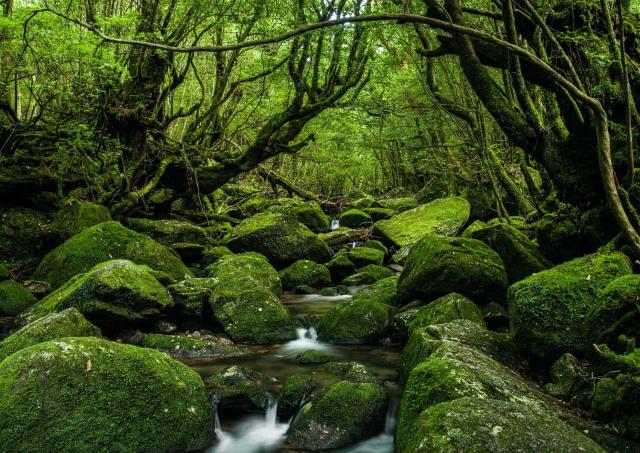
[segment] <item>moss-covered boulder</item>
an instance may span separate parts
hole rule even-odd
[[[73,202],[67,204],[60,209],[54,217],[53,226],[57,229],[64,233],[67,238],[79,233],[85,229],[98,224],[111,220],[111,216],[109,210],[104,206],[87,202]]]
[[[236,357],[245,355],[246,351],[239,347],[233,345],[231,341],[225,338],[206,335],[172,335],[152,333],[145,334],[134,344],[147,348],[159,350],[179,359],[198,358],[218,359],[223,358]]]
[[[295,360],[298,363],[302,365],[308,365],[323,364],[329,362],[330,358],[328,354],[322,351],[310,349],[302,352],[296,355]]]
[[[67,338],[42,343],[20,350],[0,363],[0,414],[0,450],[5,451],[72,451],[76,452],[121,451],[157,452],[198,450],[207,447],[212,440],[213,418],[202,380],[199,375],[188,367],[160,352],[93,338]]]
[[[205,380],[206,387],[219,409],[225,413],[231,413],[242,414],[250,412],[263,414],[268,404],[267,392],[269,388],[269,378],[261,372],[244,366],[232,365],[219,370]]]
[[[34,279],[48,281],[54,289],[59,287],[75,275],[86,272],[97,264],[113,259],[127,259],[139,264],[145,264],[158,271],[164,272],[176,280],[181,280],[192,273],[171,250],[144,235],[135,232],[124,227],[120,223],[111,221],[99,224],[91,227],[72,237],[50,252],[39,264],[34,275]]]
[[[287,309],[278,297],[270,290],[251,277],[247,277],[223,281],[217,286],[210,298],[210,305],[216,319],[223,327],[226,333],[236,341],[261,344],[283,342],[296,338],[293,322]]]
[[[499,254],[504,264],[510,284],[511,283],[518,281],[534,273],[544,270],[550,265],[541,252],[536,244],[531,241],[528,237],[513,227],[503,223],[477,230],[469,235],[472,238],[482,241]]]
[[[367,247],[377,249],[383,251],[385,255],[388,253],[388,248],[380,241],[372,239],[368,239],[363,245],[363,247]]]
[[[341,381],[332,385],[306,405],[293,421],[288,433],[287,443],[291,448],[309,450],[313,451],[346,447],[356,442],[367,438],[378,432],[384,424],[387,402],[387,395],[385,389],[378,384],[366,383],[358,384],[346,381]]]
[[[219,280],[215,278],[189,278],[167,287],[174,303],[174,311],[180,320],[200,320],[206,317],[206,309],[210,295],[218,284]]]
[[[264,256],[256,253],[249,252],[237,255],[224,255],[213,264],[207,267],[206,271],[209,276],[223,283],[236,279],[246,277],[250,277],[254,280],[273,292],[278,298],[282,293],[282,286],[279,274],[267,260]]]
[[[596,305],[598,292],[614,279],[632,272],[629,259],[623,254],[617,252],[591,254],[565,263],[531,276],[512,285],[509,290],[509,309],[511,330],[514,340],[523,351],[542,359],[554,360],[564,353],[582,354],[590,344],[591,335],[588,317]]]
[[[370,216],[371,220],[375,222],[381,220],[390,219],[396,212],[394,209],[374,207],[365,208],[361,211]]]
[[[359,302],[360,300],[380,303],[393,306],[397,304],[397,288],[398,276],[391,276],[380,280],[369,286],[364,288],[356,293],[353,297],[354,301]]]
[[[355,247],[347,251],[347,256],[352,263],[358,268],[360,268],[370,264],[383,265],[385,253],[382,251],[374,248],[366,247]]]
[[[176,220],[156,220],[140,218],[130,218],[125,220],[125,225],[132,230],[150,237],[159,243],[168,246],[175,243],[190,243],[204,245],[208,245],[210,241],[209,237],[205,229],[189,222]]]
[[[380,199],[376,202],[383,208],[391,209],[391,210],[400,212],[408,210],[414,208],[418,206],[418,202],[412,197],[402,197],[398,198],[392,198]]]
[[[374,344],[389,335],[391,318],[396,311],[393,307],[373,300],[369,300],[363,297],[356,300],[351,299],[332,306],[322,318],[318,327],[319,338],[323,341],[336,344]]]
[[[283,268],[301,259],[308,259],[316,262],[323,263],[329,260],[331,256],[331,252],[325,242],[320,239],[309,229],[294,218],[276,213],[265,212],[246,219],[236,226],[225,238],[226,245],[234,252],[256,251],[266,256],[271,263],[278,268]]]
[[[202,253],[202,257],[200,263],[204,268],[210,265],[215,263],[217,260],[226,255],[233,255],[233,253],[228,247],[224,246],[218,246],[214,247],[206,248]]]
[[[301,223],[313,231],[317,233],[325,232],[330,230],[331,222],[329,218],[323,211],[319,204],[314,201],[309,201],[307,202],[300,202],[292,206],[285,206],[279,205],[269,208],[269,211],[278,212],[292,216]]]
[[[406,303],[414,299],[431,300],[455,292],[459,293],[481,305],[493,301],[504,302],[508,285],[507,276],[500,256],[481,241],[464,238],[453,238],[429,234],[416,243],[409,254],[398,284],[398,295],[400,300]]]
[[[0,316],[15,316],[27,310],[39,301],[38,299],[21,284],[13,280],[6,280],[0,283]]]
[[[345,278],[355,273],[356,271],[356,267],[349,259],[345,253],[342,254],[338,253],[325,265],[329,271],[332,277],[332,280],[336,282],[341,282]]]
[[[341,226],[351,228],[357,228],[371,223],[372,219],[370,215],[358,209],[353,208],[347,210],[340,214],[339,219]]]
[[[613,423],[622,434],[639,441],[640,437],[640,413],[637,411],[640,406],[640,376],[625,373],[621,373],[614,377],[605,377],[599,380],[596,386],[595,393],[592,403],[592,407],[594,412],[599,419]]]
[[[322,371],[333,375],[338,380],[344,380],[355,383],[377,383],[378,381],[376,374],[371,371],[361,364],[353,361],[347,362],[332,361],[322,366]]]
[[[358,269],[357,273],[343,279],[342,284],[348,286],[370,285],[380,280],[394,276],[394,272],[388,268],[374,264],[370,264]]]
[[[584,238],[580,231],[576,220],[571,216],[552,214],[546,214],[539,220],[534,225],[535,236],[544,256],[554,263],[560,263],[584,254],[588,252],[588,247]]]
[[[366,196],[356,199],[351,203],[349,207],[352,208],[362,210],[366,208],[373,207],[378,207],[380,206],[375,200],[373,196],[367,195]]]
[[[279,275],[284,289],[289,291],[293,290],[297,287],[304,286],[315,288],[325,287],[331,285],[331,274],[327,267],[309,260],[299,260],[290,266],[280,271]]]
[[[414,243],[427,234],[434,233],[445,235],[456,235],[467,221],[469,217],[470,207],[469,203],[463,198],[454,197],[435,200],[429,203],[401,213],[387,220],[382,220],[375,223],[375,230],[390,243],[398,247]]]
[[[4,281],[10,278],[11,276],[10,270],[9,270],[7,266],[1,263],[0,264],[0,282]]]
[[[288,377],[283,386],[278,399],[278,406],[277,410],[278,416],[284,419],[288,419],[296,413],[305,400],[306,400],[316,387],[316,382],[311,376],[304,374],[295,374]]]
[[[535,410],[525,404],[492,399],[470,398],[461,398],[432,406],[420,414],[413,425],[413,429],[402,442],[396,443],[396,451],[400,453],[435,452],[491,452],[542,451],[556,452],[575,451],[600,453],[606,451],[582,433],[547,412]]]
[[[173,304],[167,291],[144,266],[139,266],[128,260],[113,260],[97,265],[86,273],[77,276],[39,302],[19,317],[22,321],[31,322],[50,313],[61,311],[72,307],[76,308],[89,320],[102,329],[111,331],[151,321]]]
[[[611,343],[615,341],[622,335],[640,340],[640,274],[628,274],[620,277],[612,281],[603,289],[599,292],[597,301],[589,314],[589,329],[593,343]]]
[[[75,308],[70,308],[60,312],[53,313],[37,320],[25,326],[0,342],[0,362],[13,353],[32,345],[55,339],[70,337],[102,337],[101,330],[92,324]]]
[[[480,220],[475,220],[459,235],[462,237],[466,237],[471,238],[473,233],[479,230],[483,229],[487,227],[486,223]]]
[[[562,355],[559,359],[554,362],[549,371],[549,380],[551,381],[544,385],[544,391],[549,394],[557,398],[567,400],[582,380],[580,376],[583,370],[579,360],[572,355],[567,353]]]

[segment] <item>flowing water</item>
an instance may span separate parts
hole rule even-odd
[[[340,226],[340,221],[337,219],[335,219],[331,221],[331,229],[332,231],[338,229]]]

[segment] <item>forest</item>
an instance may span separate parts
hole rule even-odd
[[[0,452],[128,452],[289,453],[327,450],[344,453],[483,452],[640,452],[640,269],[640,112],[640,1],[625,0],[0,0]]]

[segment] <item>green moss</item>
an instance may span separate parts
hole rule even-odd
[[[375,230],[389,242],[398,247],[414,243],[427,234],[434,233],[445,235],[456,235],[469,219],[470,205],[465,199],[455,197],[435,200],[429,203],[404,212],[386,220],[382,220],[375,223]]]
[[[295,338],[294,325],[286,308],[274,293],[249,276],[221,281],[212,294],[210,299],[210,303],[214,316],[222,325],[226,333],[230,335],[234,340],[258,344],[283,342]]]
[[[64,233],[66,237],[70,237],[92,226],[111,220],[111,216],[109,210],[103,206],[86,202],[73,202],[66,205],[59,210],[54,218],[53,226]]]
[[[181,280],[186,276],[192,275],[186,266],[167,248],[147,237],[125,228],[119,222],[106,222],[91,227],[72,237],[48,254],[40,263],[34,275],[34,279],[48,281],[54,289],[59,287],[75,275],[86,272],[99,263],[113,259],[127,259],[139,264],[145,264],[156,270],[165,272],[174,279]]]
[[[333,281],[337,282],[341,282],[346,277],[355,273],[356,269],[355,265],[351,262],[345,254],[336,254],[330,261],[326,263],[325,267],[330,271]]]
[[[379,207],[379,206],[375,201],[375,199],[371,196],[367,196],[360,198],[353,201],[350,206],[351,208],[360,210],[371,207]]]
[[[352,208],[340,214],[339,219],[341,226],[351,228],[358,228],[367,224],[371,223],[372,219],[368,214],[358,209]]]
[[[554,360],[564,353],[581,354],[590,344],[591,333],[588,316],[595,306],[598,292],[615,278],[632,272],[629,259],[621,253],[599,253],[578,258],[531,276],[511,286],[509,290],[509,307],[511,330],[514,340],[520,348],[537,357]]]
[[[377,222],[375,221],[384,220],[390,218],[394,215],[396,211],[394,209],[374,207],[364,208],[362,211],[370,217],[372,221]]]
[[[316,386],[316,382],[311,376],[304,374],[295,374],[288,377],[280,393],[278,400],[278,416],[286,420],[296,413],[299,407],[312,392]]]
[[[463,237],[471,238],[472,233],[479,230],[483,229],[487,227],[486,223],[480,220],[475,220],[462,232],[460,236]]]
[[[95,266],[85,274],[79,275],[52,293],[20,316],[22,322],[31,322],[50,313],[74,307],[100,328],[110,330],[146,320],[158,316],[162,311],[171,306],[172,302],[166,289],[142,266],[138,266],[127,260],[112,260]]]
[[[329,231],[330,229],[331,222],[329,218],[323,211],[319,204],[314,201],[309,201],[307,202],[302,202],[292,207],[280,206],[275,206],[270,208],[269,211],[278,212],[292,216],[301,223],[313,231],[317,233]]]
[[[179,359],[200,357],[213,358],[224,358],[241,356],[246,353],[240,348],[236,347],[228,340],[219,337],[194,335],[173,335],[157,334],[145,334],[138,345],[147,348],[159,350]]]
[[[510,284],[511,283],[518,281],[534,273],[545,270],[549,265],[548,261],[544,257],[538,247],[522,233],[513,227],[502,223],[475,231],[470,234],[471,238],[482,241],[499,254],[504,264]]]
[[[386,246],[381,242],[377,240],[369,239],[364,243],[363,247],[367,247],[377,249],[383,251],[385,255],[389,252]]]
[[[343,380],[355,383],[377,383],[378,380],[375,374],[369,370],[363,365],[357,362],[337,362],[333,361],[326,364],[322,367],[322,370],[335,376],[339,380]]]
[[[206,248],[202,254],[201,265],[205,267],[210,265],[214,263],[222,257],[226,255],[232,255],[233,253],[228,247],[224,246],[218,246],[216,247]]]
[[[204,309],[214,288],[218,283],[218,279],[212,278],[189,278],[178,283],[167,286],[175,307],[176,314],[182,319],[195,320],[199,320],[205,318],[205,313]]]
[[[367,438],[379,431],[383,425],[387,402],[386,390],[381,385],[368,383],[358,384],[345,381],[341,381],[332,385],[310,403],[306,405],[294,420],[288,434],[288,443],[292,448],[317,449],[341,448]]]
[[[555,263],[563,262],[583,254],[587,252],[587,247],[575,221],[571,217],[554,214],[547,214],[536,222],[534,226],[536,237],[544,256]]]
[[[268,401],[267,397],[268,383],[268,378],[262,373],[247,367],[233,365],[221,369],[216,372],[205,380],[206,385],[208,390],[212,395],[217,406],[227,412],[235,412],[244,413],[248,412],[263,413],[267,406]]]
[[[406,303],[415,299],[432,300],[455,291],[482,305],[492,301],[504,302],[507,288],[507,276],[500,256],[481,241],[464,238],[453,238],[429,234],[416,243],[409,254],[398,284],[398,295],[400,300]]]
[[[393,306],[397,304],[397,300],[396,297],[398,276],[391,276],[379,280],[370,286],[364,288],[358,292],[353,297],[354,301],[358,302],[361,301],[368,301],[380,303]]]
[[[37,344],[22,350],[10,356],[0,363],[0,414],[0,451],[58,451],[62,452],[129,451],[149,452],[194,450],[206,447],[211,440],[212,415],[200,376],[188,367],[162,353],[94,338],[69,338]]]
[[[357,274],[345,278],[342,282],[343,285],[351,286],[368,285],[372,284],[380,280],[389,278],[394,276],[394,272],[385,267],[373,264],[369,264],[359,269]]]
[[[436,300],[417,310],[407,323],[407,328],[409,336],[415,330],[421,327],[425,327],[431,325],[445,323],[459,319],[465,319],[478,324],[483,327],[485,326],[483,315],[477,305],[462,295],[455,293],[451,293]]]
[[[594,397],[592,403],[592,407],[596,415],[600,418],[604,420],[613,422],[620,433],[636,440],[640,439],[640,413],[637,411],[640,406],[640,375],[619,374],[614,378],[606,377],[601,379],[597,384]]]
[[[101,331],[95,326],[85,319],[83,315],[75,308],[69,308],[57,313],[53,313],[37,320],[25,326],[0,342],[0,362],[10,355],[29,346],[55,339],[70,337],[102,337]]]
[[[352,263],[358,268],[360,268],[370,264],[373,264],[381,266],[383,264],[384,260],[385,253],[382,251],[374,248],[366,247],[356,247],[348,250],[347,256]]]
[[[0,282],[4,281],[10,278],[11,276],[10,270],[4,264],[0,263]]]
[[[210,277],[215,279],[220,282],[225,282],[244,277],[250,277],[271,291],[279,297],[282,293],[282,287],[280,277],[278,273],[269,263],[264,256],[256,253],[249,252],[237,255],[224,255],[212,265],[206,268],[206,272]]]
[[[130,218],[125,221],[126,226],[135,231],[150,237],[159,243],[168,246],[175,243],[191,243],[203,245],[209,245],[210,239],[205,229],[189,222],[174,220],[155,220],[140,218]]]
[[[238,225],[225,237],[226,245],[234,252],[256,251],[266,256],[272,264],[278,268],[285,267],[301,259],[309,259],[316,262],[325,262],[330,258],[331,253],[326,243],[318,238],[313,232],[293,218],[276,213],[266,212],[246,219]]]
[[[325,341],[336,344],[373,344],[389,335],[390,329],[390,319],[394,313],[394,309],[388,305],[364,298],[356,300],[352,299],[332,306],[322,318],[318,327],[319,338]]]
[[[295,360],[297,363],[305,365],[310,364],[323,364],[329,362],[330,358],[326,353],[322,351],[312,350],[308,350],[300,353],[296,355]]]
[[[304,286],[315,288],[325,287],[331,285],[331,275],[329,270],[323,265],[307,260],[299,260],[279,273],[283,288],[286,290],[292,290],[297,287]]]
[[[390,209],[394,211],[405,211],[417,207],[418,203],[416,201],[413,197],[403,197],[399,198],[378,199],[378,204],[384,208]]]
[[[15,281],[11,280],[7,280],[0,283],[0,315],[5,316],[15,316],[27,310],[38,302],[37,298],[22,285]]]
[[[640,340],[640,275],[634,274],[628,274],[615,279],[599,292],[597,302],[589,314],[589,328],[592,342],[599,343],[612,343],[621,335],[632,337]]]

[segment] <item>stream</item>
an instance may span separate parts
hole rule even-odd
[[[277,395],[287,377],[293,374],[303,372],[310,373],[321,382],[325,374],[318,365],[301,365],[293,360],[298,353],[311,349],[325,352],[333,360],[359,362],[375,373],[388,389],[390,395],[385,427],[378,435],[342,450],[336,450],[345,453],[391,453],[393,449],[393,434],[395,427],[395,415],[401,394],[401,388],[399,383],[400,349],[384,345],[337,346],[319,342],[315,328],[308,322],[324,314],[332,305],[351,298],[351,294],[333,296],[284,294],[283,301],[300,326],[297,330],[297,339],[281,345],[251,347],[254,351],[248,355],[223,359],[194,359],[186,362],[205,379],[221,368],[232,365],[246,366],[262,372],[273,379],[273,394],[268,395],[269,403],[264,416],[249,415],[239,418],[229,418],[216,410],[215,420],[216,443],[207,453],[262,453],[276,451],[286,440],[286,436],[291,420],[279,420],[277,416]],[[350,294],[361,288],[350,288]]]

